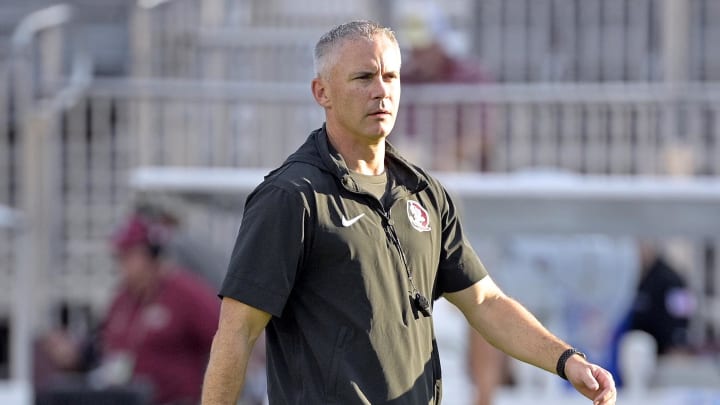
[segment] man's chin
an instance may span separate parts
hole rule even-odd
[[[390,135],[390,131],[379,131],[381,132],[376,132],[371,134],[370,137],[374,139],[381,140],[389,136]]]
[[[383,123],[373,130],[369,131],[369,133],[371,133],[375,136],[379,138],[383,138],[389,136],[394,126],[394,122],[392,123]]]

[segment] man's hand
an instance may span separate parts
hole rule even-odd
[[[565,374],[576,390],[586,397],[592,400],[594,405],[615,405],[616,401],[617,393],[614,380],[611,374],[604,369],[594,364],[588,362],[580,356],[575,355],[570,357],[565,366]]]

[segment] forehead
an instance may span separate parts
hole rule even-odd
[[[369,65],[376,66],[378,62],[390,69],[399,69],[400,63],[400,50],[398,44],[382,34],[376,34],[372,40],[365,38],[350,38],[343,40],[338,46],[337,51],[337,64],[346,67],[361,67],[356,65]]]

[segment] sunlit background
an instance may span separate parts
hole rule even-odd
[[[59,326],[81,336],[98,325],[118,280],[106,238],[135,204],[150,202],[175,213],[187,231],[228,256],[240,222],[243,198],[268,169],[279,164],[323,121],[323,112],[311,98],[312,49],[319,36],[332,25],[351,19],[373,19],[395,29],[408,66],[416,49],[437,41],[451,57],[472,65],[479,74],[475,78],[403,82],[401,110],[390,141],[410,158],[438,175],[459,201],[473,244],[500,285],[534,311],[555,333],[586,351],[593,360],[620,373],[623,346],[626,358],[655,362],[620,394],[628,404],[715,404],[720,402],[720,96],[720,0],[136,0],[72,0],[60,5],[47,0],[3,0],[0,4],[0,379],[0,403],[31,404],[34,388],[34,339]],[[623,318],[633,307],[642,267],[641,245],[649,245],[686,281],[686,293],[668,296],[666,306],[689,319],[684,347],[659,357],[645,355],[642,338],[621,346]],[[501,382],[494,404],[586,404],[559,379],[503,359],[497,363]],[[448,341],[440,353],[465,359],[465,342]],[[445,364],[445,376],[466,373],[465,361]],[[437,316],[438,337],[456,327]]]

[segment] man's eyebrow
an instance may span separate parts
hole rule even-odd
[[[358,70],[351,73],[350,76],[355,77],[366,76],[370,75],[371,76],[377,74],[377,70],[365,69],[367,70]]]

